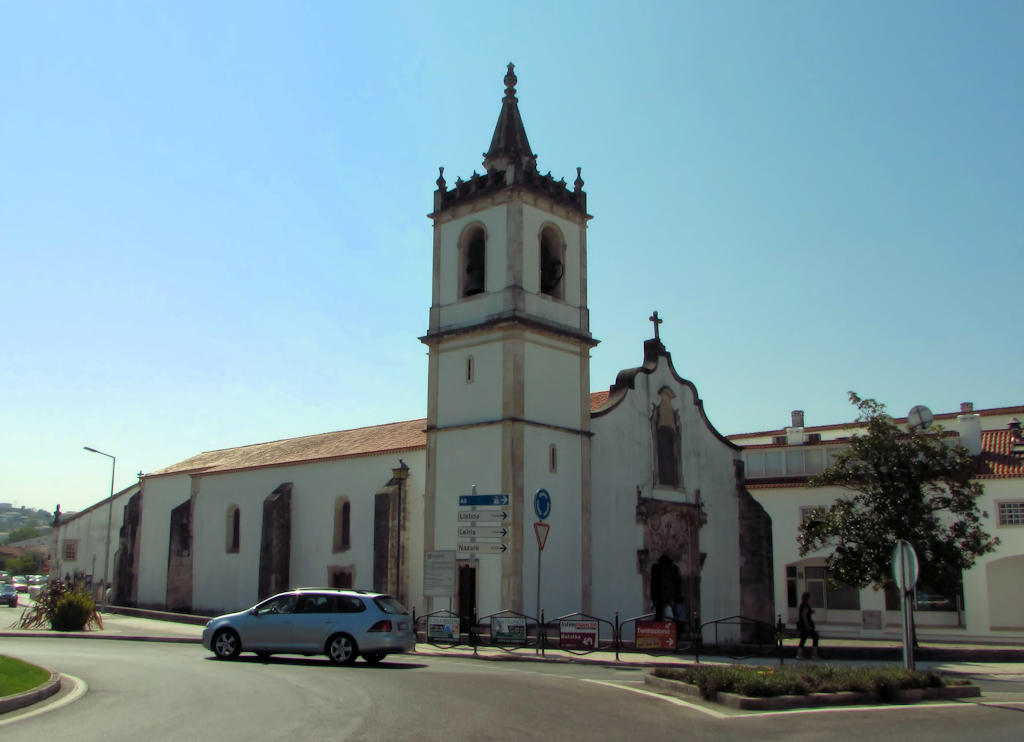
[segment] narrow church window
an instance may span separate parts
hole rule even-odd
[[[540,287],[541,293],[560,299],[564,297],[562,277],[564,273],[564,241],[557,229],[549,225],[542,229],[540,237]]]
[[[473,356],[468,356],[466,360],[466,383],[472,383],[474,380],[474,360]]]
[[[553,473],[557,471],[557,448],[555,444],[551,444],[549,448],[549,471]]]
[[[350,502],[345,496],[340,496],[336,499],[334,513],[334,526],[333,551],[338,552],[350,549]]]
[[[486,240],[483,228],[479,226],[472,226],[464,233],[462,239],[461,274],[460,293],[462,297],[468,297],[485,292],[486,266]]]
[[[227,527],[226,552],[230,553],[238,553],[240,550],[240,511],[237,505],[230,505],[227,511],[226,525]]]
[[[678,418],[672,402],[675,396],[666,386],[659,394],[660,400],[654,410],[654,429],[656,462],[656,484],[674,487],[681,486],[679,459],[681,444]]]

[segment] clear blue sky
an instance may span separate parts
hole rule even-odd
[[[588,237],[594,390],[608,388],[619,369],[639,365],[654,308],[665,318],[662,335],[680,374],[696,383],[712,423],[724,434],[782,427],[793,409],[805,409],[808,426],[851,419],[847,390],[879,398],[897,415],[920,403],[944,413],[969,400],[980,408],[1024,403],[1021,296],[1024,235],[1024,2],[768,2],[246,3],[7,3],[0,7],[0,315],[2,319],[0,501],[77,510],[107,495],[110,460],[82,451],[85,444],[118,456],[117,486],[201,451],[425,416],[427,369],[425,333],[430,296],[432,190],[441,164],[450,182],[479,168],[499,111],[506,62],[516,62],[521,112],[541,169],[571,181],[581,165],[593,216]]]

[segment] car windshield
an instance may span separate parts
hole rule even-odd
[[[384,613],[395,614],[407,614],[408,612],[404,606],[400,602],[388,595],[383,595],[373,598],[375,603]]]

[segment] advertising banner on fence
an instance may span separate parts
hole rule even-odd
[[[522,617],[493,617],[491,621],[492,631],[492,639],[494,644],[509,645],[525,645],[527,636],[526,627],[526,619]]]
[[[636,649],[674,650],[676,646],[676,624],[672,621],[637,621],[636,626]]]
[[[427,641],[455,642],[459,642],[459,621],[458,617],[443,617],[430,617],[427,621]]]
[[[595,650],[598,645],[598,624],[597,620],[581,619],[569,619],[560,621],[559,629],[560,649],[587,650]]]

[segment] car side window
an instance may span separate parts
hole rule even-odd
[[[350,596],[340,595],[336,597],[336,603],[335,612],[342,613],[354,613],[361,612],[366,610],[365,606],[360,599]]]
[[[256,608],[256,615],[281,614],[290,614],[295,612],[296,596],[292,595],[286,595],[277,597],[265,602]]]

